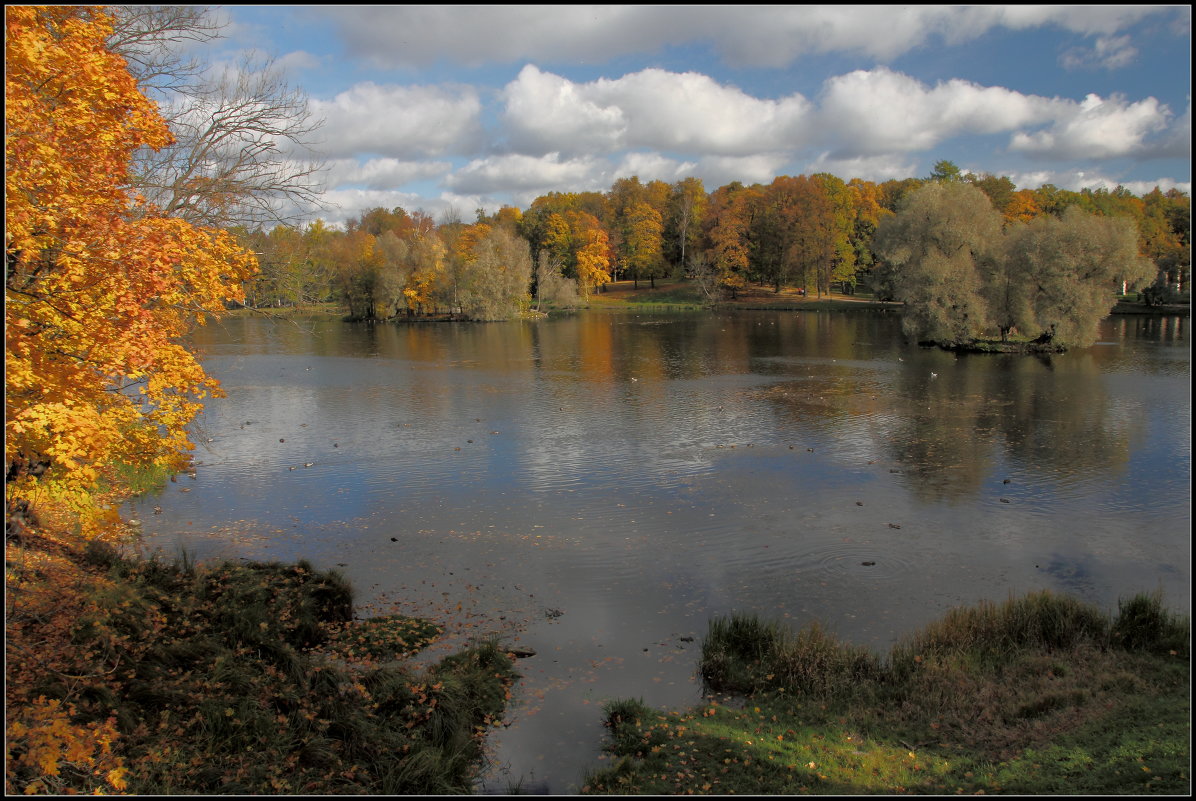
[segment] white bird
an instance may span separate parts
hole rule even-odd
[[[931,379],[937,378],[938,374],[934,372],[931,372],[930,375]]]

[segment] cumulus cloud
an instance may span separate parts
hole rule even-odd
[[[1147,143],[1142,154],[1146,158],[1182,158],[1190,160],[1192,139],[1191,124],[1191,104],[1190,98],[1183,114],[1171,124],[1166,132],[1158,140]]]
[[[326,192],[324,198],[329,207],[324,214],[320,215],[326,222],[336,228],[343,229],[346,220],[360,216],[363,212],[379,207],[389,209],[401,207],[410,211],[422,209],[431,213],[425,198],[417,193],[373,189],[341,188]]]
[[[309,102],[314,116],[327,120],[322,131],[327,155],[333,158],[363,153],[398,158],[437,157],[474,152],[482,146],[481,103],[477,91],[471,87],[436,87],[381,85],[365,81],[327,101],[314,99]]]
[[[445,183],[451,190],[472,193],[490,193],[500,191],[522,191],[539,190],[582,191],[593,188],[595,179],[603,170],[603,164],[591,157],[561,160],[560,154],[554,152],[541,157],[512,154],[473,160],[448,178]]]
[[[1000,87],[986,87],[958,79],[939,83],[932,88],[909,76],[883,68],[859,70],[827,80],[823,90],[818,117],[824,141],[832,147],[831,158],[844,159],[929,150],[948,138],[966,133],[988,134],[1011,130],[1048,121],[1059,111],[1059,101],[1020,93]]]
[[[696,175],[702,178],[706,190],[710,191],[737,180],[746,185],[757,183],[769,183],[781,172],[792,156],[787,153],[762,153],[745,156],[704,156],[700,158],[694,171]]]
[[[610,153],[627,148],[700,152],[722,155],[746,155],[760,151],[802,146],[810,104],[798,93],[778,100],[756,98],[696,72],[676,73],[654,68],[611,79],[579,84],[527,64],[503,92],[505,106],[502,114],[513,149],[535,154],[554,151]]]
[[[690,161],[679,161],[655,152],[632,152],[624,155],[614,168],[612,179],[623,177],[637,176],[643,181],[659,180],[668,183],[673,183],[693,174],[695,163]]]
[[[1144,141],[1148,135],[1166,129],[1171,112],[1154,97],[1132,103],[1118,94],[1105,99],[1091,93],[1080,103],[1070,103],[1048,129],[1031,133],[1017,132],[1011,138],[1009,149],[1037,158],[1096,159],[1141,155],[1144,151]]]
[[[992,7],[994,14],[998,16],[1000,25],[1011,29],[1022,30],[1053,25],[1077,34],[1109,36],[1123,30],[1148,16],[1159,14],[1171,13],[1172,9],[1166,6],[1155,6],[1107,5],[1103,6],[1081,5],[1019,5],[1013,6]]]
[[[345,158],[331,161],[326,164],[326,183],[331,188],[353,185],[378,190],[393,190],[412,182],[432,179],[446,175],[453,168],[450,161],[408,161],[392,158],[375,158],[361,162],[355,159]]]
[[[525,152],[542,153],[565,150],[572,152],[596,151],[610,152],[620,147],[628,126],[621,108],[600,101],[586,92],[584,86],[528,65],[522,69],[516,79],[506,86],[502,94],[504,104],[503,117],[514,147]]]
[[[908,160],[904,154],[857,157],[844,159],[832,157],[829,152],[823,152],[801,172],[806,174],[827,173],[841,177],[845,180],[857,178],[878,183],[893,179],[902,179],[919,174],[916,163]]]

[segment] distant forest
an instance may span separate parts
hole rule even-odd
[[[306,226],[234,231],[259,256],[260,273],[248,288],[246,303],[257,308],[341,301],[351,318],[379,320],[447,315],[466,320],[508,319],[534,307],[582,306],[590,294],[614,279],[653,283],[663,277],[696,279],[712,299],[731,298],[747,284],[805,287],[811,295],[867,288],[879,294],[893,292],[894,258],[877,250],[877,232],[897,217],[913,195],[928,185],[963,185],[978,190],[1006,232],[1045,218],[1062,220],[1070,208],[1091,216],[1132,221],[1138,254],[1152,265],[1150,276],[1134,279],[1148,298],[1160,300],[1187,291],[1190,273],[1190,197],[1181,191],[1155,189],[1141,198],[1122,188],[1070,191],[1049,184],[1019,191],[1009,177],[963,173],[952,162],[939,161],[930,177],[876,182],[855,179],[846,182],[830,174],[778,177],[768,185],[733,182],[708,193],[699,178],[672,182],[618,179],[607,192],[554,192],[536,198],[525,211],[508,205],[491,214],[477,209],[473,223],[453,217],[437,220],[420,210],[374,208],[349,221],[342,232],[318,220]]]

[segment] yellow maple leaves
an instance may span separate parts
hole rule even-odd
[[[139,92],[124,60],[105,49],[112,22],[99,7],[12,7],[6,7],[6,438],[9,499],[38,485],[56,486],[72,498],[85,498],[101,467],[117,462],[178,467],[190,445],[185,430],[205,396],[219,389],[180,342],[193,325],[241,297],[242,285],[256,269],[256,262],[227,232],[202,228],[162,215],[136,197],[128,178],[131,155],[140,147],[158,148],[171,142],[171,134],[154,105]],[[35,476],[19,467],[35,460],[49,461],[49,469]]]
[[[76,724],[71,721],[73,709],[57,700],[39,697],[29,706],[23,719],[13,720],[8,727],[7,736],[12,741],[21,741],[24,747],[16,757],[16,761],[33,769],[40,777],[24,787],[26,795],[59,789],[55,780],[67,766],[74,772],[101,777],[101,784],[108,784],[108,789],[123,790],[127,785],[127,771],[121,759],[112,753],[112,744],[117,736],[115,720],[110,718],[102,723]]]

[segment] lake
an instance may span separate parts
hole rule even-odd
[[[954,606],[1048,588],[1112,609],[1134,592],[1162,590],[1171,606],[1190,613],[1191,517],[1191,381],[1187,318],[1118,316],[1106,320],[1095,347],[1056,356],[958,355],[905,342],[895,314],[786,312],[652,313],[591,311],[512,323],[352,324],[326,319],[233,318],[200,330],[192,340],[208,372],[222,382],[228,397],[209,402],[195,426],[197,472],[128,505],[125,513],[142,521],[145,548],[174,555],[183,547],[199,558],[307,559],[320,568],[338,568],[354,583],[362,616],[400,611],[429,616],[451,627],[433,659],[473,637],[497,635],[538,655],[523,660],[505,724],[489,736],[490,761],[478,791],[576,792],[587,769],[601,767],[602,703],[613,698],[641,698],[650,705],[682,708],[702,698],[694,667],[709,618],[750,611],[800,627],[815,620],[842,638],[881,650]]]

